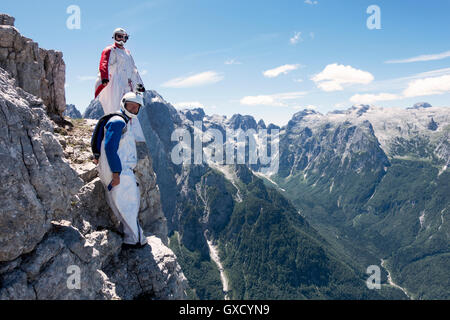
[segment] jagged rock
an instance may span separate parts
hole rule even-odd
[[[97,177],[98,173],[96,169],[96,165],[91,162],[87,162],[80,165],[74,165],[77,172],[80,178],[86,183],[91,181]]]
[[[10,261],[22,254],[30,252],[43,237],[50,227],[50,222],[54,217],[67,210],[70,196],[75,193],[81,185],[81,181],[67,163],[62,160],[63,149],[53,135],[53,125],[47,117],[43,108],[30,105],[29,101],[25,100],[14,86],[14,82],[4,70],[0,68],[0,107],[2,111],[0,118],[0,177],[2,181],[0,188],[0,202],[2,206],[2,213],[0,217],[0,261]]]
[[[117,231],[118,222],[108,205],[106,201],[104,188],[99,178],[95,178],[80,189],[77,195],[74,196],[71,201],[72,207],[66,216],[61,218],[70,220],[76,228],[77,228],[84,234],[98,230],[109,229]]]
[[[47,116],[41,100],[16,87],[6,71],[0,68],[0,165],[2,184],[0,188],[0,201],[2,208],[0,216],[0,299],[130,299],[141,298],[164,299],[180,299],[186,297],[187,282],[172,251],[163,244],[167,242],[167,226],[161,206],[156,178],[146,149],[140,146],[137,173],[142,195],[142,204],[140,216],[145,232],[154,236],[148,238],[149,246],[129,252],[122,251],[122,238],[118,231],[117,223],[105,200],[104,187],[94,173],[95,169],[84,154],[88,154],[89,138],[92,133],[92,124],[85,120],[76,124],[74,128],[66,130],[60,128],[61,135],[54,134],[53,124]],[[67,285],[74,267],[80,269],[80,288],[71,288]],[[78,154],[83,161],[78,168],[78,175],[74,168],[78,165],[75,158],[64,159],[64,153]],[[64,141],[65,151],[59,142]]]
[[[266,129],[266,127],[265,123],[263,119],[260,119],[257,125],[258,127],[258,129]]]
[[[7,274],[2,277],[2,287],[0,290],[0,300],[36,300],[36,294],[33,289],[28,283],[26,273],[16,269],[15,271]]]
[[[210,172],[210,174],[202,176],[199,184],[200,192],[199,197],[205,201],[205,205],[208,206],[208,210],[204,210],[207,214],[202,221],[207,229],[211,231],[213,236],[215,236],[226,226],[230,219],[234,207],[232,195],[227,190],[225,184],[226,179],[220,174]],[[212,197],[208,189],[212,187],[217,189],[221,197]],[[248,168],[243,165],[238,165],[237,167],[241,166],[248,170]]]
[[[421,102],[414,104],[414,106],[410,108],[407,109],[414,109],[427,108],[431,108],[432,106],[432,105],[426,102]]]
[[[0,289],[0,299],[37,299],[41,300],[70,299],[115,299],[120,298],[115,294],[114,286],[100,269],[112,255],[120,251],[121,243],[120,236],[110,231],[95,232],[84,237],[66,221],[61,223],[54,223],[52,229],[46,237],[32,253],[26,256],[20,267],[1,277],[9,279],[9,282]],[[68,286],[69,278],[71,273],[70,268],[74,266],[80,270],[80,282],[79,289],[73,289]]]
[[[156,174],[156,180],[161,193],[161,201],[162,209],[167,219],[169,233],[173,229],[176,203],[174,196],[178,192],[176,186],[175,173],[181,170],[171,160],[171,151],[176,142],[172,142],[170,138],[173,131],[182,121],[176,109],[171,105],[166,102],[154,91],[147,91],[144,96],[145,107],[139,112],[139,119],[147,142],[147,146],[151,155],[153,169]]]
[[[202,121],[205,116],[205,113],[203,109],[201,108],[196,108],[192,109],[185,109],[180,111],[185,115],[186,119],[187,119],[193,122],[196,121]]]
[[[75,225],[82,229],[86,227],[86,221],[89,221],[89,229],[94,230],[100,228],[114,228],[117,223],[114,216],[105,202],[104,193],[104,189],[101,183],[97,178],[98,174],[96,165],[87,157],[91,156],[90,145],[90,141],[88,138],[92,135],[94,121],[88,120],[84,120],[76,124],[73,130],[69,131],[66,139],[73,142],[78,141],[75,147],[77,156],[73,158],[69,155],[68,159],[71,163],[72,167],[76,170],[79,176],[86,184],[74,198],[72,201],[73,205],[72,210],[65,219],[70,219],[70,217],[79,217],[78,221]],[[138,164],[135,169],[137,180],[139,184],[141,196],[141,201],[139,217],[144,230],[161,238],[164,244],[168,244],[167,233],[167,226],[166,219],[161,207],[160,193],[159,188],[156,182],[156,176],[152,167],[152,161],[148,153],[148,149],[145,143],[137,143]],[[71,152],[69,145],[64,151],[74,153],[73,148]],[[81,164],[77,164],[79,159],[83,160]],[[83,156],[85,152],[88,156]]]
[[[72,104],[68,104],[70,105],[66,105],[66,108],[63,114],[63,115],[73,119],[81,119],[82,117],[82,116],[79,110]]]
[[[139,160],[135,170],[140,189],[141,199],[140,210],[139,214],[142,224],[144,230],[160,238],[165,245],[168,245],[168,238],[167,221],[162,208],[160,196],[160,191],[156,181],[156,176],[153,170],[151,158],[149,156],[148,149],[145,143],[138,143],[137,146],[138,158]]]
[[[253,177],[252,173],[251,172],[247,166],[239,164],[240,165],[236,165],[235,168],[236,176],[242,181],[246,184],[248,184],[252,181]]]
[[[272,129],[280,130],[280,127],[274,124],[270,123],[267,127],[268,132],[270,133]]]
[[[15,18],[6,14],[0,14],[0,25],[3,25],[14,26]]]
[[[13,25],[14,18],[3,15],[0,21],[0,67],[8,71],[15,80],[15,84],[26,91],[42,99],[47,108],[48,115],[56,120],[60,119],[66,107],[65,94],[65,66],[62,53],[58,51],[39,48],[38,43],[34,42],[30,39],[23,36],[18,31]]]
[[[92,127],[92,123],[87,123],[78,131],[70,127],[58,128],[58,134],[54,132],[54,125],[47,116],[57,120],[65,108],[64,84],[65,68],[61,52],[39,49],[37,43],[20,35],[14,26],[14,19],[8,16],[0,15],[0,65],[6,69],[13,78],[4,70],[0,68],[0,161],[2,183],[0,197],[2,211],[0,217],[0,299],[132,299],[142,297],[158,299],[178,299],[186,297],[187,282],[171,250],[164,245],[167,241],[167,229],[151,160],[144,150],[136,169],[142,195],[140,218],[146,232],[156,235],[149,238],[149,246],[128,253],[121,250],[122,238],[117,232],[117,224],[104,198],[104,187],[98,179],[88,149]],[[67,286],[70,266],[77,266],[81,272],[81,289],[71,289]],[[164,101],[155,93],[150,93],[150,98],[155,101]],[[88,136],[75,136],[82,131]],[[114,283],[106,273],[114,275]]]
[[[252,116],[236,114],[231,117],[229,121],[230,125],[233,130],[241,129],[245,131],[249,129],[253,129],[256,130],[257,128],[257,124],[255,120]]]
[[[153,236],[147,238],[149,246],[143,248],[138,250],[129,250],[123,251],[111,261],[105,270],[105,272],[116,285],[116,290],[117,294],[125,299],[147,298],[154,299],[184,299],[187,286],[187,281],[178,264],[175,256],[171,250],[164,246],[159,238]]]
[[[84,114],[83,113],[83,118],[88,119],[93,119],[97,120],[101,118],[104,114],[104,112],[101,104],[99,100],[97,99],[95,99],[91,101]]]
[[[430,130],[435,131],[438,129],[438,125],[434,120],[432,117],[429,123],[427,128]]]

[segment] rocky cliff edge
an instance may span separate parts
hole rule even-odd
[[[45,100],[25,90],[12,73],[0,67],[0,279],[0,300],[21,299],[182,299],[186,297],[187,281],[173,253],[167,246],[167,225],[161,206],[159,190],[145,144],[138,144],[139,161],[136,171],[142,196],[139,217],[148,238],[148,246],[141,249],[122,250],[122,240],[117,223],[104,198],[104,190],[93,165],[89,148],[90,137],[95,122],[87,120],[74,120],[72,125],[60,126],[50,119]],[[0,15],[0,24],[5,23],[13,24],[13,20]],[[5,48],[5,39],[2,35],[0,49]],[[10,29],[11,34],[15,34],[16,30]],[[23,72],[24,78],[31,75]]]

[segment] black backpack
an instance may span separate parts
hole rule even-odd
[[[94,130],[91,140],[91,148],[95,159],[97,160],[100,158],[101,150],[101,146],[104,136],[104,128],[107,123],[111,118],[115,116],[119,116],[124,119],[127,124],[129,120],[123,113],[119,112],[109,114],[105,115],[101,118],[99,120]],[[126,126],[125,129],[126,131]],[[124,133],[123,131],[122,134]]]

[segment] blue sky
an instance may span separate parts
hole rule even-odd
[[[426,101],[436,106],[450,106],[450,0],[380,0],[252,1],[219,0],[89,1],[19,1],[2,0],[0,11],[16,17],[16,26],[22,34],[38,42],[41,47],[63,51],[66,64],[66,100],[83,112],[93,97],[93,88],[102,49],[112,42],[111,31],[120,26],[127,29],[131,37],[127,45],[132,53],[147,89],[154,89],[175,106],[203,106],[207,114],[220,114],[230,116],[236,113],[249,114],[268,123],[286,124],[293,114],[306,107],[325,112],[349,107],[353,104],[366,103],[387,107],[407,107],[419,101]],[[81,11],[81,29],[70,30],[65,26],[69,15],[65,10],[71,5],[78,5]],[[369,29],[366,22],[371,15],[366,12],[371,4],[380,8],[381,29]]]

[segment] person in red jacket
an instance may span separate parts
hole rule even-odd
[[[138,91],[145,92],[142,80],[130,52],[124,46],[129,37],[126,31],[121,28],[116,28],[113,34],[114,44],[107,47],[103,50],[100,61],[98,77],[95,86],[95,98],[98,98],[102,105],[105,114],[114,113],[120,104],[121,99],[125,93]]]

